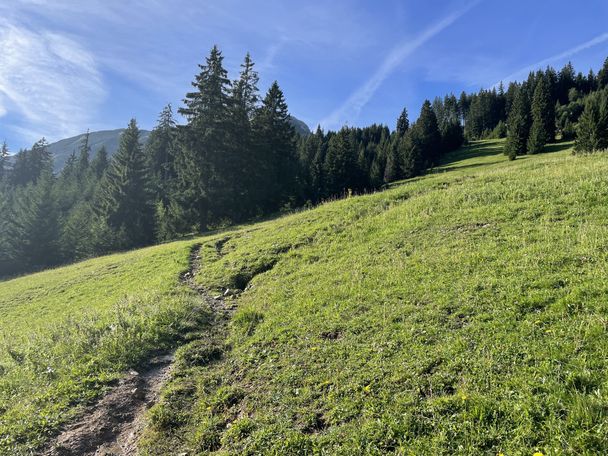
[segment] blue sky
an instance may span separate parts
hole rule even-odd
[[[451,92],[470,91],[492,86],[501,80],[522,79],[530,69],[551,64],[559,69],[570,59],[579,71],[597,70],[608,55],[608,3],[604,0],[513,0],[508,2],[493,0],[341,0],[327,1],[249,0],[186,1],[181,0],[1,0],[0,5],[0,140],[6,138],[13,152],[43,136],[52,141],[91,130],[125,127],[130,117],[136,117],[142,128],[152,128],[161,108],[169,102],[178,107],[198,67],[214,43],[220,45],[228,69],[234,78],[245,53],[251,52],[261,76],[260,88],[264,92],[273,80],[278,80],[286,95],[291,112],[314,128],[318,124],[334,130],[342,125],[366,125],[374,122],[392,125],[404,105],[415,119],[424,99]]]

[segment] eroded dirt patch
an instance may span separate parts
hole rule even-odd
[[[85,410],[80,419],[66,428],[41,455],[49,456],[96,455],[100,456],[121,455],[135,455],[137,451],[137,441],[143,429],[145,411],[156,402],[161,388],[168,378],[173,360],[173,355],[168,354],[152,358],[147,369],[141,372],[131,370],[98,403]]]

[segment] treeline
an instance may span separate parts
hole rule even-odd
[[[182,125],[177,124],[170,106],[165,107],[145,146],[140,143],[140,132],[134,119],[122,135],[117,153],[110,158],[105,150],[91,152],[87,134],[78,152],[73,154],[59,174],[53,174],[53,159],[44,140],[10,158],[6,143],[0,150],[0,275],[11,275],[115,251],[138,247],[253,219],[351,193],[371,192],[393,181],[414,176],[437,164],[442,154],[460,147],[465,141],[506,137],[505,151],[512,159],[521,154],[542,152],[544,145],[558,138],[575,139],[577,153],[608,149],[608,58],[599,74],[576,74],[570,63],[558,72],[551,68],[530,74],[526,81],[471,94],[451,95],[424,102],[416,122],[410,124],[406,108],[399,117],[394,131],[383,125],[324,132],[319,128],[308,137],[295,134],[283,92],[275,81],[262,98],[257,87],[259,79],[250,56],[246,56],[237,79],[230,81],[220,52],[215,46],[194,80],[179,112],[187,121]]]
[[[469,95],[462,93],[458,101],[459,111],[467,140],[473,140],[491,138],[507,138],[505,145],[505,153],[513,160],[519,155],[540,153],[546,144],[554,141],[558,138],[565,140],[576,140],[575,151],[580,152],[590,152],[607,149],[608,144],[604,138],[608,131],[606,127],[608,74],[608,58],[602,68],[596,76],[592,70],[586,75],[580,72],[576,73],[570,62],[559,71],[549,67],[544,71],[531,72],[526,80],[520,83],[512,81],[506,91],[501,83],[498,89],[485,90]]]
[[[215,46],[195,78],[179,112],[187,122],[179,126],[169,105],[164,109],[146,144],[140,145],[140,133],[135,120],[131,121],[121,138],[118,150],[111,160],[105,150],[91,151],[87,133],[78,152],[73,154],[58,175],[53,174],[53,159],[43,139],[30,149],[20,151],[9,163],[8,148],[4,144],[0,159],[0,275],[17,274],[110,252],[137,247],[248,220],[351,193],[373,191],[394,180],[417,175],[437,163],[440,154],[461,146],[464,136],[454,97],[424,103],[418,120],[410,126],[405,108],[393,132],[381,125],[324,132],[319,128],[310,136],[298,136],[292,125],[284,95],[276,81],[262,98],[257,88],[259,77],[248,54],[236,80],[230,81],[220,52]]]

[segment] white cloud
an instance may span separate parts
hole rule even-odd
[[[341,126],[349,120],[353,120],[357,118],[364,106],[368,103],[385,80],[405,59],[422,46],[456,21],[466,13],[481,0],[477,0],[467,5],[463,8],[449,15],[429,28],[412,40],[408,40],[393,48],[386,57],[380,66],[366,82],[359,88],[338,108],[319,123],[326,128],[333,128]]]
[[[527,77],[530,72],[540,69],[557,61],[563,60],[588,49],[608,41],[608,32],[599,35],[588,41],[560,53],[527,66],[518,70],[503,78],[502,81],[513,81],[523,77]],[[497,87],[501,82],[497,82],[494,86]]]
[[[54,139],[81,132],[86,129],[99,104],[105,95],[101,76],[92,55],[81,45],[69,37],[43,30],[33,31],[15,22],[0,21],[0,52],[2,56],[2,63],[0,67],[0,113],[4,112],[8,114],[5,118],[15,122],[8,127],[16,131],[27,131],[29,141],[43,136]]]

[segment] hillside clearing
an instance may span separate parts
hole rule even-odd
[[[0,308],[6,312],[0,327],[4,339],[0,362],[4,366],[0,384],[0,450],[27,450],[42,442],[58,425],[78,413],[74,406],[96,397],[123,371],[149,358],[154,351],[180,344],[172,374],[159,403],[150,410],[141,449],[144,454],[448,454],[598,454],[608,448],[607,292],[608,232],[607,228],[608,156],[571,156],[568,144],[555,145],[545,154],[506,161],[500,140],[477,143],[451,155],[432,174],[401,183],[384,192],[327,203],[315,209],[210,236],[109,257],[0,283]],[[201,242],[200,267],[193,280],[237,306],[221,356],[212,356],[216,347],[208,338],[211,318],[193,292],[178,282],[179,274],[187,269],[189,251]],[[116,311],[121,295],[134,302],[128,312]],[[125,330],[107,335],[118,320]],[[108,292],[102,296],[93,291],[106,283]],[[49,366],[54,375],[42,376]]]

